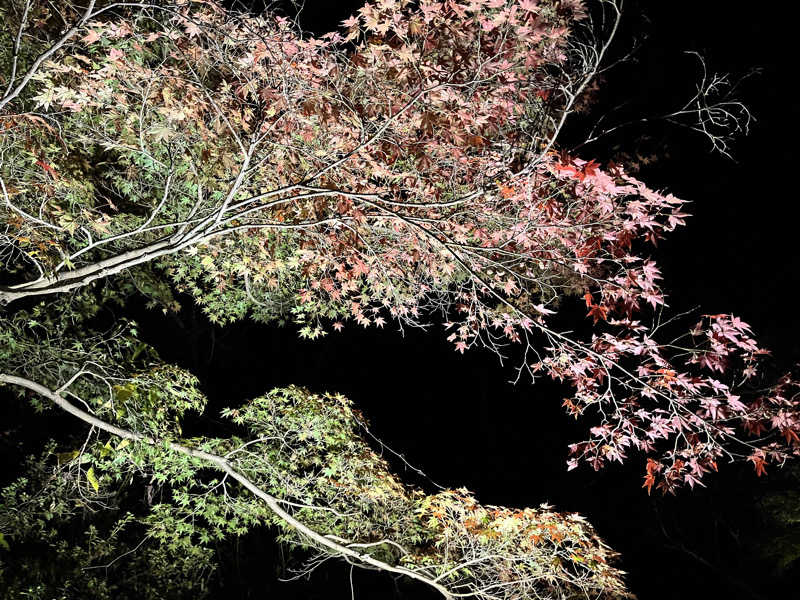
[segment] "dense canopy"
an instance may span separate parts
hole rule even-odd
[[[206,402],[194,375],[161,360],[124,317],[126,299],[139,294],[164,311],[179,309],[178,294],[189,294],[215,323],[247,319],[296,325],[301,336],[313,339],[344,327],[423,327],[441,318],[455,350],[523,348],[518,377],[548,376],[572,385],[565,409],[594,420],[586,440],[571,445],[570,468],[644,456],[644,486],[667,492],[697,484],[724,459],[748,459],[760,475],[769,462],[782,463],[800,451],[797,383],[789,374],[771,385],[760,376],[761,349],[747,324],[731,314],[703,315],[693,327],[667,315],[659,269],[649,248],[687,217],[682,199],[650,189],[620,166],[569,155],[557,142],[568,115],[591,98],[592,84],[618,25],[619,6],[607,0],[597,3],[598,20],[579,0],[480,0],[413,3],[405,0],[369,1],[337,31],[314,38],[274,11],[255,16],[229,11],[210,1],[69,3],[14,0],[0,10],[9,26],[0,36],[3,95],[0,99],[0,258],[5,266],[0,285],[0,381],[42,411],[57,405],[92,427],[87,437],[50,450],[38,461],[50,464],[4,489],[0,545],[14,548],[73,529],[78,509],[116,515],[101,533],[92,528],[83,553],[55,552],[79,574],[89,564],[116,554],[143,552],[159,565],[150,576],[173,580],[179,593],[198,594],[214,560],[208,549],[217,541],[267,523],[281,528],[285,542],[313,551],[308,568],[332,556],[424,581],[447,597],[522,598],[624,596],[622,573],[609,564],[614,555],[580,516],[539,509],[483,506],[465,489],[427,493],[401,481],[366,442],[362,416],[339,394],[317,395],[296,387],[278,389],[224,412],[235,435],[182,435],[187,411],[201,412]],[[157,594],[159,583],[76,576],[45,591],[68,595]],[[565,331],[558,319],[561,306],[582,302],[592,330]],[[42,572],[0,566],[0,582],[21,589]],[[698,107],[699,119],[736,120],[730,104]],[[146,485],[148,511],[127,511],[129,493]],[[56,510],[35,499],[57,497]]]

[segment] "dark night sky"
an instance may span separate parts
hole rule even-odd
[[[444,486],[472,488],[483,503],[519,506],[551,502],[559,509],[584,513],[613,548],[621,552],[632,591],[642,600],[743,599],[776,598],[789,580],[770,573],[768,566],[750,562],[748,550],[761,539],[755,498],[782,480],[757,480],[749,468],[728,467],[704,489],[672,498],[650,498],[640,489],[642,465],[634,457],[629,465],[595,473],[584,469],[565,472],[566,444],[579,438],[590,420],[575,422],[560,412],[560,399],[568,392],[551,384],[510,386],[513,372],[486,353],[455,354],[435,325],[430,332],[359,331],[351,328],[316,342],[299,341],[294,331],[244,323],[223,329],[213,328],[188,304],[177,320],[136,309],[144,335],[166,358],[191,368],[202,380],[214,407],[229,406],[273,387],[292,383],[342,393],[353,399],[373,423],[373,432]],[[784,368],[800,358],[794,289],[800,289],[796,240],[798,209],[794,191],[800,106],[793,92],[795,19],[778,2],[734,10],[729,0],[628,1],[618,49],[623,50],[633,35],[648,33],[637,62],[609,73],[596,114],[627,99],[633,114],[645,115],[675,107],[693,93],[697,65],[682,50],[702,50],[711,70],[741,73],[757,66],[763,70],[740,93],[757,118],[750,135],[733,146],[736,162],[709,154],[706,141],[688,132],[662,128],[633,130],[580,151],[584,158],[611,158],[616,144],[624,146],[644,133],[652,136],[649,145],[669,154],[638,174],[649,184],[693,201],[689,223],[653,253],[662,266],[671,305],[677,312],[700,305],[705,313],[733,312],[748,322]],[[323,568],[308,582],[277,583],[270,574],[277,557],[266,535],[252,535],[229,546],[240,550],[239,559],[227,557],[225,571],[231,582],[219,598],[350,598],[347,567]],[[433,597],[425,589],[359,570],[354,575],[356,599]],[[359,2],[308,1],[303,15],[306,28],[319,31],[349,15]],[[578,136],[580,121],[567,134]]]

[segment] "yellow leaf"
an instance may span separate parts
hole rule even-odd
[[[210,256],[206,256],[201,259],[201,265],[207,269],[207,270],[211,270],[213,269],[215,265],[213,260]]]
[[[59,465],[64,464],[72,460],[79,455],[79,450],[72,450],[72,451],[60,453],[57,454],[57,457]]]
[[[87,479],[95,491],[95,492],[99,491],[99,483],[94,473],[93,467],[87,471],[86,475]]]
[[[110,439],[100,451],[100,457],[103,458],[111,454],[112,448]]]

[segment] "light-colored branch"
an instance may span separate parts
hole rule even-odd
[[[0,289],[0,306],[6,305],[14,301],[25,297],[57,293],[64,293],[83,286],[94,281],[120,272],[127,269],[150,261],[161,256],[173,253],[179,249],[171,238],[166,238],[141,248],[124,253],[75,270],[64,273],[60,273],[51,278]]]
[[[20,23],[14,43],[12,51],[12,65],[8,83],[5,91],[4,96],[8,94],[12,88],[13,84],[16,79],[22,36],[27,23],[28,17],[33,0],[27,0],[23,12]]]
[[[594,58],[586,74],[573,90],[564,89],[567,100],[552,134],[547,142],[535,158],[526,165],[515,177],[530,174],[535,166],[547,155],[554,145],[570,114],[577,100],[598,73],[608,50],[616,36],[621,19],[624,0],[601,0],[601,2],[611,6],[615,16],[608,36],[598,48],[593,48]]]
[[[162,4],[157,2],[116,2],[95,10],[96,0],[91,0],[80,18],[68,29],[46,50],[39,55],[21,78],[19,84],[5,93],[0,99],[0,110],[17,97],[33,78],[44,63],[74,37],[77,32],[89,21],[99,15],[117,8],[128,7],[132,8],[170,10]]]
[[[37,58],[22,77],[19,84],[12,89],[8,90],[0,100],[0,111],[21,93],[36,73],[41,65],[65,45],[91,17],[97,0],[91,0],[80,19],[73,24],[53,45],[41,54]]]
[[[54,229],[58,231],[63,231],[63,228],[47,222],[27,213],[13,204],[10,199],[10,197],[4,181],[2,177],[0,177],[0,190],[2,193],[7,207],[12,211],[16,213],[25,219],[43,227]]]
[[[267,493],[241,473],[234,469],[224,457],[200,450],[188,447],[173,441],[161,442],[149,436],[126,430],[104,421],[73,405],[62,396],[43,385],[25,378],[12,375],[0,374],[0,382],[18,386],[34,392],[46,398],[63,410],[90,425],[120,438],[153,446],[163,446],[174,452],[205,462],[234,479],[266,504],[272,512],[298,533],[334,554],[380,570],[406,576],[431,586],[449,600],[455,597],[445,586],[415,571],[399,566],[390,565],[367,554],[363,554],[351,548],[351,544],[345,545],[313,530],[297,519],[283,508],[279,499]]]

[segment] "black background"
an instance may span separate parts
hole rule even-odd
[[[186,366],[201,378],[213,411],[285,384],[305,385],[316,391],[338,391],[353,399],[371,421],[373,433],[445,487],[470,487],[482,503],[530,507],[548,501],[561,510],[582,512],[621,557],[631,590],[640,600],[797,597],[798,571],[777,574],[752,551],[769,540],[759,508],[759,498],[786,485],[786,478],[770,470],[769,478],[756,479],[750,466],[727,466],[703,488],[673,497],[649,497],[641,487],[641,459],[597,473],[584,468],[566,473],[567,443],[580,439],[591,418],[576,422],[561,412],[560,403],[569,390],[547,383],[510,385],[515,372],[487,353],[455,354],[437,324],[428,331],[361,330],[354,325],[314,343],[299,340],[294,330],[243,323],[221,329],[212,326],[187,302],[179,315],[170,317],[133,306],[143,337],[157,347],[164,358]],[[656,125],[629,129],[581,150],[580,156],[605,161],[622,150],[658,153],[662,157],[639,174],[649,185],[692,201],[688,226],[674,233],[652,253],[662,268],[672,310],[681,311],[700,305],[704,313],[733,312],[752,325],[761,343],[774,351],[777,365],[786,368],[799,358],[795,292],[800,286],[797,264],[797,176],[798,102],[794,91],[796,10],[788,14],[789,3],[750,3],[743,8],[722,0],[651,2],[628,2],[616,51],[625,51],[634,37],[646,37],[636,60],[607,74],[594,116],[624,101],[630,102],[623,116],[666,113],[692,96],[698,74],[697,61],[681,52],[698,49],[706,58],[710,70],[742,74],[757,66],[763,71],[744,85],[740,94],[757,119],[749,136],[733,145],[734,161],[710,153],[707,141],[688,131]],[[277,574],[284,560],[266,532],[256,532],[221,548],[225,586],[218,591],[218,598],[351,598],[348,566],[329,562],[308,580],[280,583]],[[435,597],[426,588],[358,569],[353,574],[353,592],[358,599]],[[352,13],[358,2],[308,1],[300,19],[306,29],[322,33]],[[579,117],[566,131],[566,143],[579,138],[588,121]],[[396,461],[392,463],[412,481],[432,491],[432,486]]]

